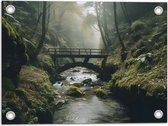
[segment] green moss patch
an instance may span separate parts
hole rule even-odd
[[[84,95],[83,91],[79,88],[75,86],[69,86],[68,90],[67,91],[67,95],[72,96],[79,97]]]
[[[106,98],[108,94],[106,90],[105,89],[97,88],[99,89],[95,89],[94,92],[97,96],[102,98]]]
[[[149,17],[145,17],[137,20],[138,21],[133,22],[131,26],[132,33],[131,33],[130,37],[124,38],[123,37],[123,41],[125,41],[125,39],[129,40],[130,42],[127,48],[128,54],[125,61],[123,63],[121,60],[119,64],[118,62],[118,67],[117,71],[113,74],[112,75],[111,86],[109,87],[113,88],[120,89],[127,91],[129,95],[130,94],[134,95],[135,94],[140,94],[142,90],[143,91],[145,95],[145,96],[163,100],[166,100],[167,94],[166,95],[167,87],[167,42],[166,44],[167,39],[165,36],[167,33],[166,28],[167,24],[165,24],[166,22],[166,15],[164,14],[161,16],[152,16],[149,21]],[[141,36],[137,39],[135,39],[131,37],[135,34]],[[114,55],[113,57],[113,61],[119,59],[118,54],[118,52],[115,57]],[[116,49],[116,53],[119,50],[117,49]],[[130,45],[131,42],[132,45]],[[146,24],[143,23],[145,22]]]
[[[51,123],[52,119],[53,111],[55,107],[55,94],[56,90],[52,87],[52,85],[49,80],[48,75],[43,70],[30,66],[24,66],[21,68],[20,75],[20,86],[13,91],[4,91],[3,94],[3,98],[2,96],[3,101],[2,105],[4,106],[2,108],[3,112],[3,116],[5,116],[5,114],[8,110],[8,109],[13,111],[16,113],[17,117],[13,121],[3,120],[3,123]],[[7,78],[3,80],[9,83],[10,82]]]

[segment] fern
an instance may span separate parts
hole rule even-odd
[[[13,27],[11,24],[12,23],[9,23],[3,16],[2,19],[2,23],[4,27],[8,30],[8,35],[14,38],[17,38],[18,37],[18,33],[17,32]]]

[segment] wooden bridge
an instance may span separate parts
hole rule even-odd
[[[92,49],[76,48],[48,48],[47,51],[50,55],[54,55],[56,57],[63,57],[78,58],[105,58],[110,55],[111,51],[103,49]]]
[[[111,78],[111,74],[106,75],[108,74],[107,69],[105,72],[105,66],[107,58],[107,57],[111,55],[112,51],[103,49],[92,49],[74,48],[48,48],[45,52],[49,54],[52,58],[55,66],[55,71],[56,69],[57,73],[60,73],[68,69],[78,66],[85,67],[89,69],[93,70],[98,73],[99,73],[100,77],[100,78],[104,79],[105,78]],[[103,58],[101,65],[102,66],[95,65],[97,64],[89,63],[88,63],[90,58]],[[64,58],[66,57],[71,59],[73,63],[71,63],[61,64],[61,67],[58,63],[58,58]],[[83,62],[77,62],[76,63],[75,58],[84,58]]]

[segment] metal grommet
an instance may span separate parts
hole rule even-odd
[[[154,9],[154,13],[157,15],[161,15],[163,12],[163,8],[160,6],[156,6]]]
[[[161,119],[163,116],[163,112],[160,110],[156,110],[154,113],[154,117],[157,119]]]
[[[6,12],[9,14],[13,14],[15,11],[15,7],[12,5],[8,5],[6,8]]]
[[[8,111],[6,114],[6,118],[9,120],[11,120],[15,119],[16,116],[14,112],[12,111]]]

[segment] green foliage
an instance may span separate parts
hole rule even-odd
[[[75,86],[70,86],[67,91],[67,95],[78,97],[85,95],[84,94],[82,91],[83,90],[79,90],[81,89]]]
[[[14,87],[18,87],[19,81],[20,81],[19,74],[21,66],[21,65],[25,64],[28,60],[28,55],[26,53],[26,49],[21,36],[13,25],[9,20],[8,18],[4,17],[2,17],[2,28],[3,32],[2,41],[3,60],[2,68],[3,70],[3,77],[8,77],[12,82],[14,86]]]
[[[145,27],[145,23],[139,20],[135,21],[131,24],[131,30],[134,31],[138,31],[144,29],[145,29],[146,25]]]
[[[20,82],[19,87],[11,92],[4,92],[3,97],[3,111],[4,111],[8,108],[9,108],[15,112],[17,116],[16,120],[13,120],[11,123],[31,123],[29,124],[38,123],[48,123],[52,122],[52,115],[56,104],[54,103],[56,102],[54,97],[55,95],[55,90],[50,82],[47,73],[42,70],[35,67],[29,66],[23,66],[20,72]],[[3,123],[10,123],[8,120],[2,120],[6,122]]]
[[[8,36],[9,36],[14,39],[16,39],[18,37],[18,33],[17,32],[13,27],[7,20],[7,18],[6,20],[3,16],[2,19],[2,23],[5,28],[6,28],[8,32]]]
[[[128,49],[128,54],[125,61],[123,63],[119,63],[119,65],[117,71],[113,74],[112,75],[112,80],[108,83],[111,83],[110,89],[120,89],[123,91],[127,92],[132,95],[137,94],[135,95],[140,95],[141,93],[145,96],[152,97],[156,99],[165,100],[166,100],[167,80],[167,70],[166,72],[167,64],[167,45],[166,43],[167,39],[165,36],[167,33],[163,24],[166,21],[164,17],[156,16],[149,18],[151,19],[150,21],[148,17],[144,17],[143,19],[138,19],[137,21],[133,22],[131,27],[132,33],[131,37],[134,35],[139,39],[133,39],[133,42]],[[132,41],[132,38],[124,38],[130,41]],[[116,58],[113,56],[116,59],[113,59],[114,61],[118,58],[116,53]],[[159,18],[154,21],[152,19],[154,18]],[[139,37],[139,38],[135,35],[136,33]],[[144,22],[148,22],[145,25]],[[150,25],[151,22],[154,25]],[[148,30],[151,29],[153,30]]]

